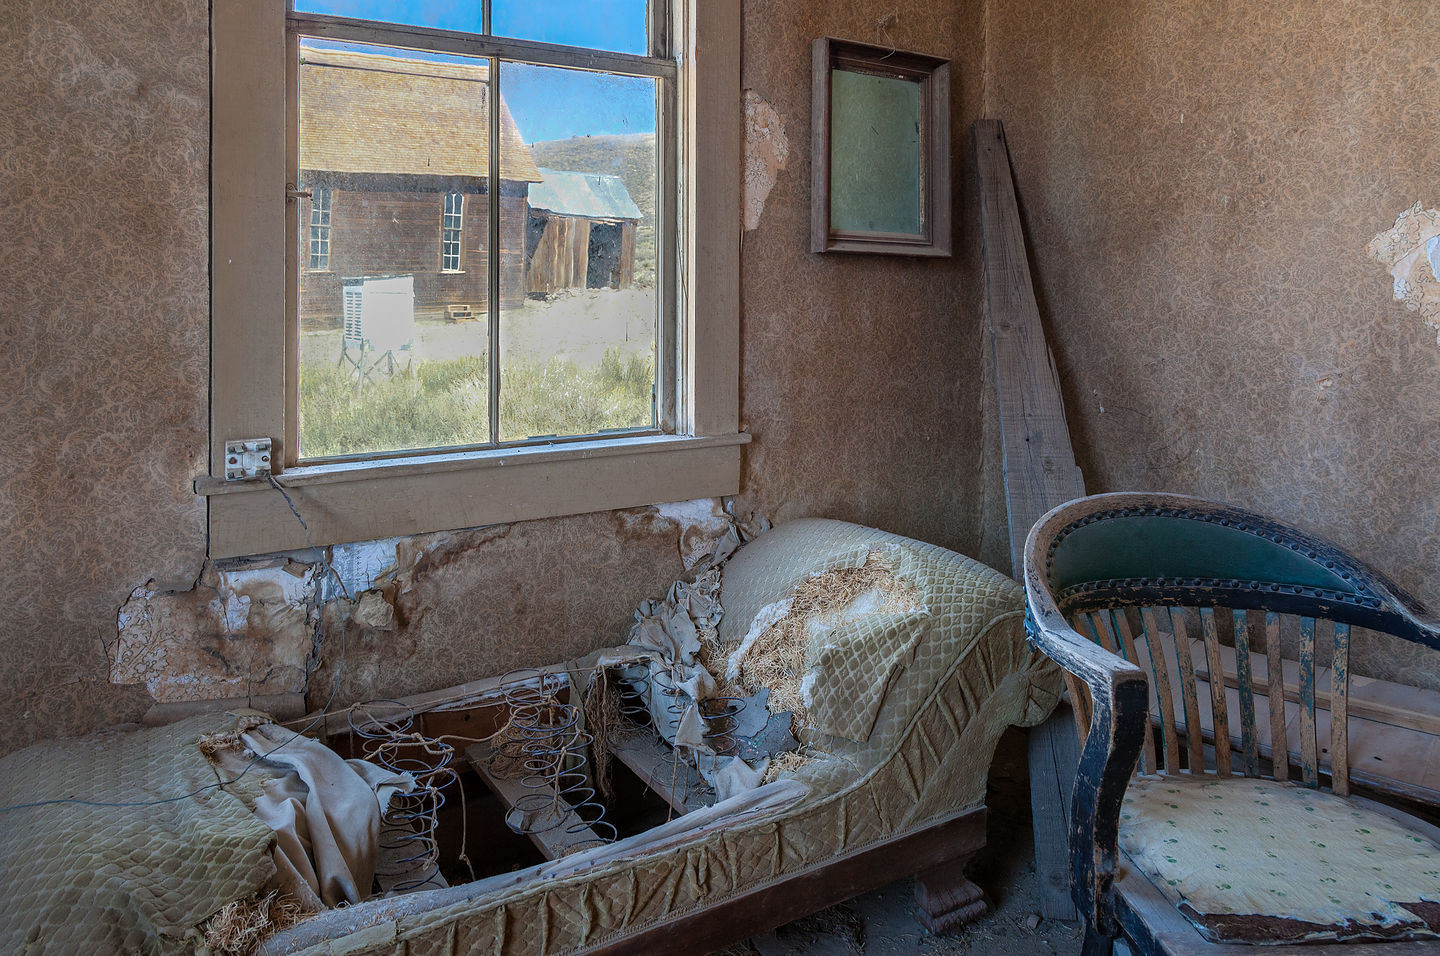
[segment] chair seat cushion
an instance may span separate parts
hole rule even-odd
[[[1130,783],[1121,813],[1119,844],[1132,861],[1211,942],[1285,943],[1359,939],[1440,939],[1440,846],[1420,831],[1410,829],[1368,802],[1265,779],[1204,776],[1137,776]]]

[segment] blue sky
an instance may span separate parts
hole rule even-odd
[[[587,135],[653,132],[655,127],[654,86],[650,79],[613,76],[516,64],[501,70],[501,92],[527,142]],[[495,34],[569,45],[590,46],[627,53],[645,53],[645,0],[493,0],[492,23]],[[482,28],[480,0],[294,0],[298,11],[330,14],[476,32]]]

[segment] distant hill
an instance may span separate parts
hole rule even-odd
[[[644,217],[637,227],[637,248],[636,283],[643,288],[652,284],[654,275],[655,233],[654,211],[655,137],[654,133],[641,133],[575,137],[529,144],[537,166],[561,170],[615,175],[620,178]]]

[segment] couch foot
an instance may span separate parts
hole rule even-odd
[[[927,930],[937,935],[950,934],[985,914],[987,908],[981,889],[965,877],[964,869],[968,858],[946,863],[916,875],[915,897],[920,909],[920,920]]]

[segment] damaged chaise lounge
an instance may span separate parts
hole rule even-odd
[[[58,952],[471,953],[706,952],[914,872],[923,916],[935,930],[951,928],[982,908],[962,866],[984,843],[986,775],[1002,730],[1043,720],[1059,697],[1059,670],[1025,644],[1022,591],[1015,581],[946,549],[846,523],[814,519],[786,523],[704,566],[639,611],[627,644],[526,674],[501,675],[402,701],[353,707],[283,727],[254,712],[216,713],[149,730],[120,731],[33,747],[0,760],[0,832],[1,950]],[[501,851],[516,840],[542,859],[520,868]],[[491,806],[506,826],[480,816]]]

